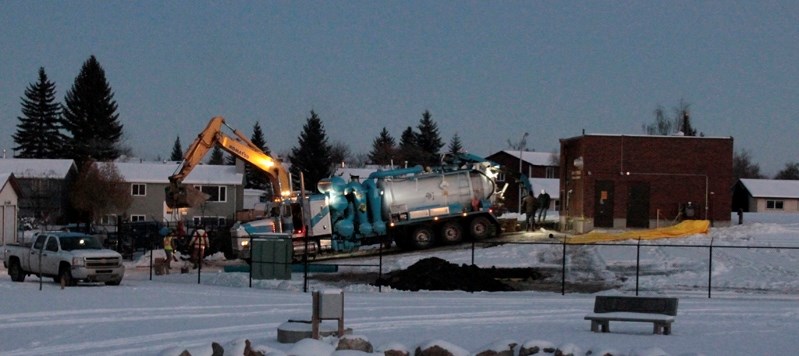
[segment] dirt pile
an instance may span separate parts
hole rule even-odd
[[[542,275],[534,270],[526,268],[522,269],[516,268],[509,269],[493,268],[484,269],[476,266],[464,264],[460,266],[436,257],[429,257],[421,260],[404,270],[392,272],[382,279],[377,281],[375,285],[389,286],[396,289],[412,291],[427,290],[452,290],[475,291],[511,291],[520,290],[513,286],[512,280],[521,279],[528,280],[541,279]],[[506,283],[499,280],[501,279],[511,283]]]

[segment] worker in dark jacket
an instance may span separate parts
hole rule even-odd
[[[539,224],[546,220],[546,216],[548,208],[550,204],[551,198],[549,194],[543,189],[542,190],[537,199],[538,201],[538,207],[539,211],[538,216],[538,220]]]
[[[523,200],[523,205],[526,216],[526,222],[527,228],[526,226],[527,231],[532,231],[535,227],[535,217],[536,211],[538,207],[538,204],[536,199],[532,193],[529,193]]]

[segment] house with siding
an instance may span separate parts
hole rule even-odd
[[[501,167],[501,171],[497,179],[497,183],[501,187],[508,183],[504,193],[504,208],[511,212],[519,212],[522,197],[528,194],[519,180],[520,174],[523,174],[529,179],[537,178],[558,179],[560,170],[559,165],[559,154],[550,152],[522,151],[516,150],[503,150],[490,155],[486,158],[491,161],[498,163]],[[550,196],[552,196],[554,205],[559,200],[557,191],[549,191]],[[540,193],[540,189],[533,186],[533,192],[536,196]]]
[[[77,168],[73,160],[63,159],[40,159],[4,158],[0,161],[0,174],[13,173],[20,190],[20,196],[18,208],[18,218],[34,218],[43,224],[64,224],[69,222],[72,211],[69,199],[70,188],[77,176]]]
[[[20,192],[20,188],[13,174],[14,173],[0,173],[0,245],[4,245],[16,241],[17,227],[17,211]]]
[[[179,166],[179,162],[147,162],[139,163],[117,162],[115,165],[122,179],[129,184],[130,193],[134,200],[128,209],[104,217],[100,224],[111,225],[118,218],[130,221],[154,221],[170,223],[180,221],[188,222],[192,225],[198,224],[225,225],[235,220],[235,212],[242,209],[244,202],[244,175],[243,164],[231,165],[197,165],[185,179],[183,183],[201,191],[209,196],[208,200],[199,207],[172,209],[167,206],[165,200],[165,190],[169,184],[168,177],[175,173]]]
[[[799,180],[748,179],[739,179],[736,183],[733,189],[733,211],[752,212],[785,213],[799,213]]]

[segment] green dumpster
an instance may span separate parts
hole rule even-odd
[[[252,278],[257,280],[268,279],[277,279],[290,280],[292,271],[291,267],[293,250],[293,245],[290,235],[286,234],[276,234],[266,237],[252,239],[252,254],[251,258]]]

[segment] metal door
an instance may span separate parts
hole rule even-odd
[[[640,228],[649,228],[649,214],[650,186],[648,182],[632,182],[629,187],[629,191],[627,209],[627,227]]]
[[[600,181],[595,182],[595,206],[594,227],[613,227],[614,195],[614,181]]]

